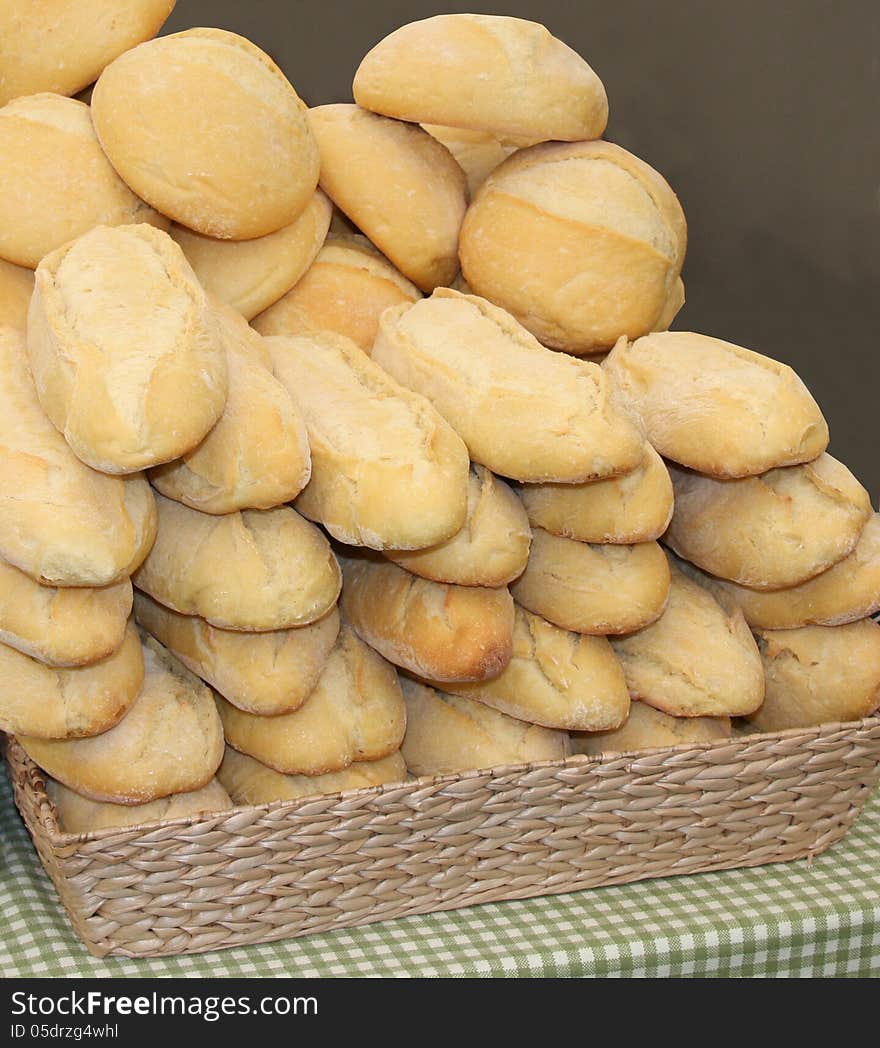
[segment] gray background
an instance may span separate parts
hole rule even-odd
[[[870,490],[875,506],[880,492],[877,403],[880,360],[880,0],[509,0],[496,4],[381,0],[341,3],[328,0],[180,0],[164,32],[211,24],[240,32],[271,53],[308,104],[350,100],[351,78],[364,52],[399,24],[446,11],[507,13],[540,21],[586,58],[606,84],[612,111],[607,137],[632,150],[663,173],[679,195],[689,221],[690,246],[684,272],[688,301],[674,326],[716,335],[788,362],[798,370],[824,409],[832,434],[831,450],[848,464]]]

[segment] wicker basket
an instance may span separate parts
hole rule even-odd
[[[77,931],[93,954],[137,957],[182,954],[260,942],[490,901],[543,895],[643,879],[783,861],[818,854],[842,837],[880,774],[880,716],[854,722],[599,758],[585,757],[425,779],[154,824],[77,836],[59,832],[40,772],[12,739],[6,748],[16,800],[42,860]]]

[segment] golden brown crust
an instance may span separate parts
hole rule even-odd
[[[594,755],[605,753],[624,752],[706,742],[731,737],[731,722],[729,717],[674,717],[662,712],[643,702],[632,702],[629,717],[619,728],[609,731],[573,733],[571,743],[573,752]]]
[[[34,284],[34,275],[31,269],[13,264],[0,258],[0,326],[8,325],[23,332],[26,330],[27,313]]]
[[[500,136],[494,133],[426,123],[421,126],[450,151],[466,175],[470,199],[474,197],[479,188],[491,172],[519,148],[526,148],[546,139],[544,134],[534,137],[520,137]]]

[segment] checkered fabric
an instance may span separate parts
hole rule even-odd
[[[6,778],[0,773],[0,971],[5,976],[161,977],[506,976],[866,976],[880,974],[880,791],[876,791],[844,840],[816,860],[651,881],[543,898],[486,905],[269,944],[168,959],[93,959],[76,939],[13,804]]]

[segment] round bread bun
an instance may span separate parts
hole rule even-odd
[[[635,751],[714,741],[718,739],[730,739],[732,730],[730,718],[725,716],[713,717],[673,717],[643,702],[632,702],[628,719],[618,728],[608,731],[573,733],[571,738],[572,752],[590,755]]]

